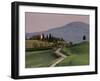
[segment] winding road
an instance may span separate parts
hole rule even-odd
[[[50,67],[54,67],[55,66],[59,63],[66,58],[67,58],[67,56],[60,52],[61,48],[58,48],[55,52],[56,55],[60,57],[57,59],[56,58],[56,62],[55,62],[51,65],[50,66]]]

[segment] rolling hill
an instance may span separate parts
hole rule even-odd
[[[54,37],[57,37],[62,38],[66,41],[68,41],[66,42],[70,41],[74,43],[78,43],[83,41],[84,40],[82,39],[84,34],[86,37],[87,42],[89,39],[89,24],[88,24],[81,22],[73,22],[68,24],[67,24],[63,26],[59,27],[56,28],[56,27],[52,29],[46,31],[38,32],[30,33],[26,33],[26,38],[30,38],[35,35],[37,35],[43,33],[45,36],[51,33]]]

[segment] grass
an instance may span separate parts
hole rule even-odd
[[[43,67],[48,67],[52,64],[54,63],[57,58],[57,57],[54,53],[54,49],[53,49],[49,47],[48,48],[49,44],[47,42],[45,43],[41,41],[33,40],[29,40],[31,41],[26,41],[29,48],[26,48],[29,50],[26,50],[25,61],[25,67],[28,68]],[[55,66],[72,66],[85,65],[89,65],[89,42],[81,42],[83,43],[76,44],[70,47],[63,47],[61,51],[62,52],[66,55],[67,55],[67,58],[66,58],[58,64]],[[30,48],[34,46],[35,47],[35,43],[37,47],[36,48]]]
[[[67,54],[71,55],[69,56],[63,60],[63,61],[56,65],[59,66],[71,66],[84,65],[89,65],[89,43],[88,42],[84,42],[79,44],[78,44],[69,48],[65,47],[61,50],[64,51],[67,56]]]
[[[40,67],[48,67],[52,64],[55,59],[57,59],[56,55],[55,55],[53,50],[51,49],[47,50],[36,51],[26,52],[25,61],[26,61],[25,65],[26,63],[25,67],[27,68]]]

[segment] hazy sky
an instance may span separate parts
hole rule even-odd
[[[26,33],[30,33],[35,32],[45,31],[49,29],[55,28],[66,25],[67,24],[73,22],[83,22],[89,24],[89,16],[87,15],[78,15],[64,14],[58,14],[44,13],[39,13],[29,12],[25,12],[25,21]]]

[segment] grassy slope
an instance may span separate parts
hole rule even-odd
[[[58,66],[69,66],[82,65],[88,65],[89,63],[89,43],[88,42],[85,42],[81,43],[69,48],[64,47],[62,50],[67,53],[66,54],[68,53],[69,54],[71,55],[69,56],[57,65]]]
[[[47,50],[37,51],[26,52],[26,57],[25,55],[26,59],[25,62],[26,60],[26,68],[39,67],[46,67],[50,66],[50,63],[51,65],[56,58],[57,58],[53,52],[54,52],[52,49],[51,50]]]

